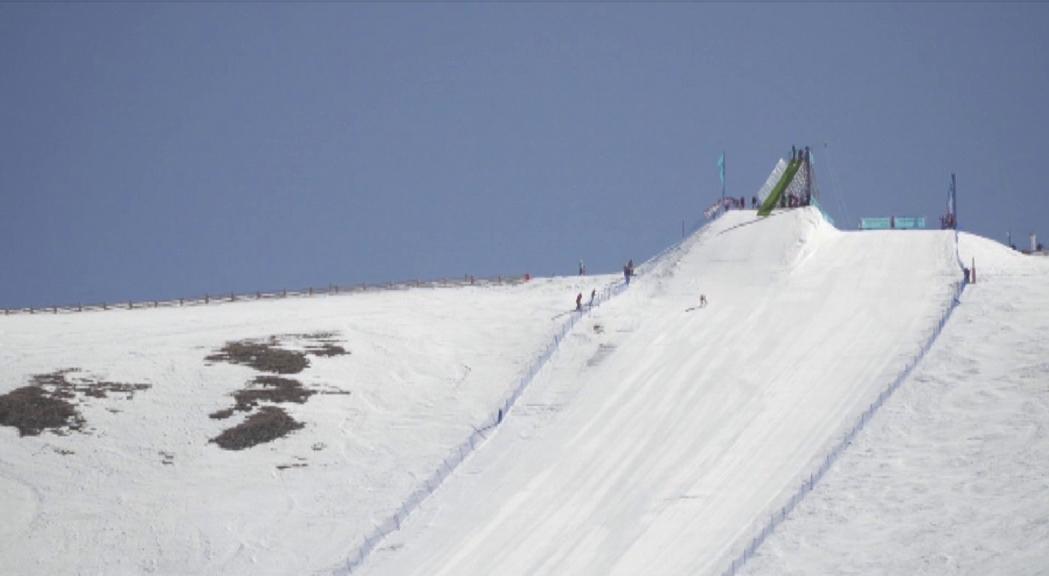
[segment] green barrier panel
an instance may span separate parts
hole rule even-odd
[[[861,218],[860,225],[860,229],[865,230],[911,229],[925,229],[925,217],[879,217],[877,218]]]
[[[777,183],[763,203],[758,212],[758,216],[768,216],[774,208],[778,206],[780,198],[787,187],[790,183],[800,167],[802,162],[796,160],[792,160]]]
[[[864,230],[884,230],[891,229],[892,227],[890,218],[884,217],[886,218],[861,218],[860,228]]]
[[[895,228],[900,229],[925,229],[925,221],[924,217],[895,217]]]

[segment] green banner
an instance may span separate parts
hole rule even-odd
[[[778,206],[781,196],[790,183],[800,167],[802,163],[798,160],[792,160],[777,183],[763,203],[758,212],[758,216],[768,216],[774,208]]]

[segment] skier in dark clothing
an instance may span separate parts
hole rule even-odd
[[[578,293],[576,299],[576,310],[578,311],[582,311],[582,293]]]

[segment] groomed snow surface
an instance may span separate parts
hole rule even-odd
[[[1049,260],[1021,255],[993,241],[963,233],[960,237],[960,254],[968,267],[975,260],[978,283],[968,286],[947,327],[921,365],[887,403],[835,465],[822,482],[768,540],[743,575],[878,574],[1049,575]]]
[[[976,260],[979,283],[967,288],[933,347],[799,504],[741,569],[743,574],[1042,574],[1049,565],[1049,265],[981,238],[938,231],[840,232],[812,209],[797,209],[758,219],[752,211],[730,212],[643,269],[627,290],[579,321],[497,429],[353,572],[364,574],[722,574],[934,336],[962,278],[957,259]],[[129,398],[76,396],[85,424],[80,431],[20,437],[14,428],[0,427],[0,572],[16,574],[317,574],[345,571],[347,558],[503,400],[563,322],[576,294],[607,286],[615,277],[542,279],[514,286],[414,290],[179,309],[0,317],[0,394],[29,384],[33,376],[71,368],[101,380],[151,384]],[[208,441],[244,418],[212,419],[259,371],[206,359],[230,341],[277,337],[284,347],[308,349],[310,334],[334,341],[350,354],[309,357],[310,365],[295,377],[316,393],[305,402],[279,404],[305,427],[279,439],[236,452]]]

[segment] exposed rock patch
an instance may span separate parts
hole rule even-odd
[[[239,450],[275,440],[305,426],[296,421],[281,408],[273,406],[264,406],[255,413],[250,415],[240,424],[223,432],[211,441],[228,450]]]
[[[104,381],[78,375],[79,369],[71,368],[33,376],[30,386],[22,387],[0,396],[0,425],[18,428],[20,436],[35,436],[48,429],[60,435],[75,430],[82,430],[86,421],[75,406],[86,397],[101,399],[108,398],[111,393],[121,394],[130,400],[136,392],[150,388],[149,384]]]
[[[85,423],[73,404],[62,398],[37,386],[25,386],[0,396],[0,425],[9,426],[17,428],[20,436],[36,436],[46,429],[57,430],[61,429],[72,430],[78,429]]]
[[[305,353],[281,348],[276,336],[264,341],[247,340],[228,342],[216,353],[206,357],[207,361],[245,365],[259,371],[280,374],[297,374],[310,365]]]
[[[235,405],[231,408],[218,411],[209,416],[214,419],[224,419],[233,415],[234,411],[249,412],[263,402],[276,403],[292,402],[301,404],[306,402],[316,391],[305,389],[299,381],[292,379],[274,376],[258,376],[251,382],[247,388],[234,392]]]
[[[325,343],[307,348],[307,353],[314,356],[323,357],[330,357],[350,354],[343,347],[335,344],[325,342]]]
[[[272,405],[291,402],[302,404],[315,394],[349,394],[344,391],[329,391],[306,389],[300,381],[285,376],[299,373],[309,366],[309,356],[328,357],[350,354],[336,339],[336,334],[331,332],[319,332],[307,334],[292,334],[228,342],[217,352],[206,357],[207,361],[228,363],[247,366],[265,374],[257,376],[247,383],[244,388],[233,393],[234,406],[213,412],[209,416],[213,419],[226,419],[238,412],[257,412],[248,416],[243,423],[227,430],[211,441],[223,448],[237,450],[279,438],[304,425],[293,420],[284,410]]]
[[[74,399],[78,394],[95,398],[107,398],[110,393],[121,394],[127,399],[132,399],[136,392],[149,389],[152,385],[141,383],[125,383],[95,380],[84,376],[71,376],[80,372],[78,368],[60,370],[46,374],[32,376],[32,384],[50,391],[58,398]]]

